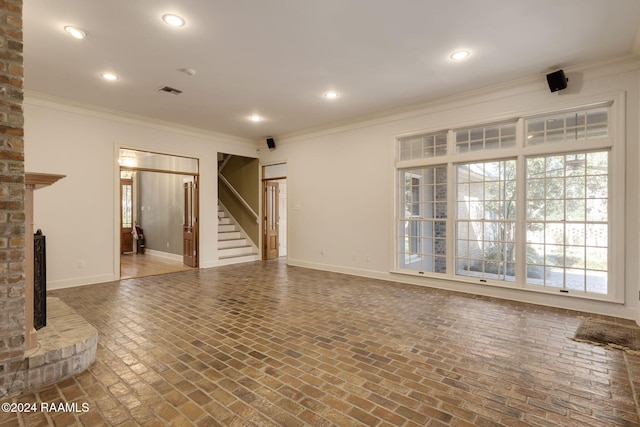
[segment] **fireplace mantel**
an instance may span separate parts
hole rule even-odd
[[[67,176],[66,175],[39,173],[25,172],[25,184],[32,187],[33,189],[37,189],[51,185],[63,178]]]
[[[27,350],[31,349],[37,346],[37,333],[34,327],[34,237],[34,199],[33,194],[34,190],[50,186],[67,175],[25,172],[25,179],[25,260],[26,264],[25,299],[25,346]]]

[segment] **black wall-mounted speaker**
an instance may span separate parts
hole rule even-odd
[[[558,70],[558,71],[551,73],[546,76],[550,91],[554,92],[565,89],[567,86],[568,79],[566,77],[563,70]]]
[[[269,137],[267,138],[266,139],[267,145],[270,150],[272,150],[276,148],[276,145],[274,139],[270,137]]]

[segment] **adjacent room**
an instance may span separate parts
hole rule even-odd
[[[120,167],[120,279],[142,277],[186,270],[197,267],[197,245],[192,244],[194,232],[193,226],[198,197],[196,183],[198,174],[197,159],[186,158],[133,150],[121,149],[118,160]],[[193,248],[190,253],[188,247]]]
[[[1,74],[0,215],[0,427],[41,425],[354,426],[640,426],[640,168],[640,3],[636,0],[514,0],[262,2],[118,0],[106,2],[6,0],[0,7]]]

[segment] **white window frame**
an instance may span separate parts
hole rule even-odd
[[[424,261],[423,257],[431,258],[434,266],[438,259],[447,257],[435,252],[439,241],[443,240],[436,234],[438,225],[444,222],[446,225],[446,218],[441,218],[437,216],[438,209],[440,202],[436,194],[439,183],[436,178],[437,174],[436,170],[437,166],[429,166],[422,168],[415,168],[398,170],[399,175],[412,180],[417,179],[421,183],[417,186],[420,193],[427,187],[431,187],[434,192],[433,197],[425,202],[420,198],[418,198],[418,206],[421,211],[415,217],[413,213],[409,216],[404,215],[400,210],[404,204],[403,200],[397,200],[399,213],[399,220],[396,224],[396,236],[398,248],[397,259],[398,265],[401,265],[400,259],[404,257],[406,261],[407,253],[413,254],[410,259],[422,262]],[[424,236],[420,233],[416,235],[400,233],[402,221],[422,229],[425,224],[431,224],[432,230],[434,234],[431,236]],[[412,173],[418,169],[431,169],[435,176],[432,184],[423,185],[422,180],[424,176]],[[400,242],[408,239],[415,239],[417,250],[415,254],[411,249],[408,253],[402,250]],[[424,202],[432,204],[433,213],[430,217],[423,217]],[[432,241],[433,245],[430,252],[425,252],[423,246],[425,238]],[[398,192],[406,185],[400,179],[397,181],[399,185]],[[421,271],[411,268],[404,268],[413,271]],[[416,202],[413,198],[411,202]]]
[[[539,293],[560,294],[557,288],[548,289],[537,285],[528,285],[526,278],[526,259],[519,260],[526,252],[526,208],[525,167],[526,157],[604,150],[609,150],[608,193],[609,202],[608,235],[608,294],[598,294],[583,292],[562,292],[563,296],[613,302],[624,303],[624,284],[625,234],[624,230],[625,208],[625,119],[626,115],[625,92],[585,98],[581,101],[571,101],[558,105],[520,111],[512,115],[447,126],[447,155],[401,161],[399,155],[399,139],[443,132],[442,128],[395,135],[394,142],[395,161],[394,176],[394,247],[391,273],[405,274],[411,276],[445,279],[452,281],[525,290]],[[516,248],[516,282],[506,282],[460,276],[455,274],[455,181],[455,166],[462,163],[503,160],[516,159],[517,174],[516,183],[517,204],[515,240]],[[400,169],[436,166],[447,165],[448,191],[446,273],[434,273],[403,270],[399,269],[397,225],[399,218],[397,189]],[[526,146],[525,120],[537,117],[595,108],[604,106],[609,107],[608,136],[603,138]],[[516,143],[514,148],[503,148],[461,153],[456,152],[455,129],[489,126],[511,121],[516,122]]]

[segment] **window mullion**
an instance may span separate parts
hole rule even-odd
[[[455,247],[456,243],[455,236],[455,216],[456,208],[455,195],[457,178],[455,176],[455,167],[450,161],[447,165],[447,174],[450,178],[449,179],[450,184],[448,185],[447,192],[448,203],[447,206],[447,217],[446,224],[447,230],[446,237],[447,241],[446,254],[446,262],[447,276],[451,277],[455,277]]]
[[[449,183],[447,190],[447,217],[446,224],[447,230],[446,237],[447,241],[446,258],[446,262],[447,276],[451,277],[455,277],[455,247],[456,243],[455,236],[455,215],[457,202],[456,201],[456,188],[457,178],[455,175],[455,166],[451,161],[447,161],[447,175],[449,178]],[[447,134],[447,149],[449,153],[454,153],[456,143],[455,142],[455,133],[453,130],[449,130]],[[453,156],[449,156],[450,160]]]
[[[519,155],[516,160],[516,228],[515,232],[516,252],[516,267],[516,283],[523,287],[526,285],[527,279],[526,265],[527,261],[526,233],[527,224],[526,211],[526,179],[525,156]]]
[[[523,288],[526,284],[526,262],[527,258],[526,237],[526,229],[527,225],[526,216],[526,182],[525,155],[519,154],[516,158],[516,214],[515,235],[516,255],[515,262],[516,264],[515,268],[516,284]],[[526,144],[525,120],[521,118],[517,121],[516,128],[516,147],[521,153]]]

